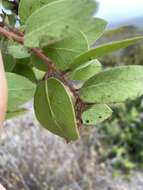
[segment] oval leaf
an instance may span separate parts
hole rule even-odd
[[[12,73],[6,73],[6,75],[8,83],[8,110],[13,110],[17,109],[20,105],[22,105],[31,99],[32,99],[33,96],[35,91],[35,85],[30,81],[26,78],[16,74]]]
[[[57,124],[53,114],[50,106],[50,102],[47,89],[47,83],[43,81],[37,86],[36,92],[34,98],[34,109],[36,117],[43,127],[47,128],[49,131],[59,136],[66,138],[63,131],[58,124]]]
[[[98,104],[91,107],[91,108],[85,111],[82,115],[82,120],[84,125],[94,125],[98,124],[102,122],[108,118],[112,115],[112,110],[105,104]]]
[[[89,19],[94,13],[96,8],[96,4],[94,0],[59,0],[61,1],[57,1],[48,4],[34,12],[28,19],[25,26],[26,35],[25,38],[25,45],[29,47],[39,47],[39,45],[42,45],[42,42],[49,44],[52,44],[62,39],[63,39],[71,34],[76,31],[81,30],[81,28]]]
[[[111,103],[120,102],[124,101],[128,99],[133,99],[143,94],[143,67],[141,66],[123,66],[125,67],[120,67],[112,69],[107,70],[98,74],[87,81],[83,86],[80,91],[80,95],[83,100],[87,102],[94,103]]]
[[[59,80],[54,78],[51,78],[46,81],[41,82],[36,91],[34,101],[34,107],[36,116],[39,122],[46,128],[53,133],[68,140],[69,141],[73,140],[77,140],[79,138],[79,134],[77,129],[75,115],[74,108],[73,106],[71,97],[69,92]]]

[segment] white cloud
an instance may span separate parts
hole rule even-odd
[[[100,3],[99,12],[98,11],[97,16],[104,18],[109,22],[113,21],[117,19],[129,19],[127,18],[143,15],[143,0],[119,0],[96,0]]]

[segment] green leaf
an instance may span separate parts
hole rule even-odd
[[[69,91],[59,80],[53,78],[48,80],[49,96],[51,108],[55,116],[57,123],[61,126],[63,130],[66,134],[67,138],[67,140],[75,140],[80,137],[79,136],[77,128],[75,114],[74,107],[72,101],[71,93]]]
[[[81,32],[78,32],[74,34],[52,45],[46,48],[45,49],[46,55],[52,60],[53,60],[56,65],[58,69],[63,70],[68,69],[69,65],[73,59],[79,55],[80,54],[88,50],[88,44],[86,36]]]
[[[36,78],[34,73],[32,69],[29,65],[26,65],[22,63],[20,64],[16,64],[16,65],[13,70],[13,73],[15,73],[23,76],[27,78],[33,82],[36,82]]]
[[[31,15],[28,19],[26,23],[25,30],[26,35],[25,36],[25,45],[29,47],[39,47],[39,45],[43,42],[48,44],[52,44],[68,36],[74,32],[82,29],[83,25],[85,25],[89,19],[94,13],[96,8],[96,4],[94,0],[59,0],[61,1],[56,1],[45,6],[39,9]]]
[[[47,4],[56,1],[54,0],[20,0],[19,8],[18,13],[19,11],[20,21],[23,23],[28,19],[30,15],[38,9]]]
[[[37,81],[39,81],[43,79],[46,73],[45,72],[33,67],[32,69],[36,78]]]
[[[16,117],[18,117],[28,112],[30,110],[28,110],[24,108],[19,108],[19,109],[11,111],[7,111],[6,116],[6,120],[12,119]]]
[[[80,91],[80,95],[83,100],[87,102],[94,103],[111,103],[120,102],[124,101],[128,99],[133,99],[143,94],[143,66],[123,66],[125,67],[120,67],[112,69],[107,70],[96,75],[87,81],[83,86]]]
[[[72,102],[72,100],[69,92],[60,81],[54,78],[51,78],[46,81],[42,81],[37,88],[35,95],[34,102],[34,108],[36,116],[38,120],[42,125],[42,126],[46,128],[51,132],[59,136],[64,138],[69,141],[72,140],[76,140],[80,137],[79,136],[76,124],[75,114],[74,109]]]
[[[28,52],[27,48],[20,44],[14,44],[12,45],[12,44],[7,47],[8,51],[9,54],[13,56],[13,57],[17,59],[21,59],[25,58],[30,57],[30,53]]]
[[[138,36],[140,37],[136,37],[124,40],[112,42],[110,43],[100,45],[93,49],[91,49],[88,51],[82,54],[75,59],[71,64],[70,68],[73,69],[86,62],[90,60],[95,59],[102,56],[112,52],[118,50],[122,48],[124,48],[141,41],[142,39],[143,41],[143,36]]]
[[[26,58],[20,59],[16,59],[16,64],[24,64],[29,66],[33,66],[31,63],[31,56]]]
[[[90,46],[94,44],[98,38],[102,35],[106,27],[107,23],[105,20],[98,18],[92,18],[88,23],[87,21],[87,25],[86,23],[83,29],[83,33],[84,32],[88,39],[88,42]]]
[[[17,109],[20,105],[22,105],[31,99],[32,99],[33,96],[35,91],[35,85],[30,81],[24,77],[21,76],[13,73],[6,73],[8,84],[8,110],[13,110]]]
[[[37,54],[32,53],[30,59],[31,65],[32,65],[38,69],[42,71],[46,71],[47,73],[48,69],[48,65],[43,62],[40,58],[35,55]]]
[[[35,114],[38,120],[43,127],[47,129],[51,132],[59,136],[66,138],[63,131],[57,123],[54,116],[52,111],[51,109],[50,102],[47,89],[47,82],[42,81],[37,87],[36,92],[34,98],[34,108]]]
[[[11,72],[15,66],[16,62],[17,61],[13,58],[14,57],[9,54],[3,53],[2,54],[4,65],[4,67],[6,72]]]
[[[83,112],[82,116],[82,120],[84,125],[94,125],[98,124],[102,122],[108,118],[112,115],[112,110],[105,104],[99,104],[92,106],[92,107],[84,112]]]
[[[73,80],[78,80],[83,81],[81,80],[85,81],[87,80],[96,74],[100,72],[102,68],[101,63],[97,60],[96,59],[91,61],[90,61],[82,65],[81,65],[77,68],[71,73],[69,75],[70,79]]]

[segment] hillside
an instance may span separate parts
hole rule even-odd
[[[143,57],[142,53],[143,51],[143,47],[142,43],[139,43],[118,51],[114,53],[109,54],[101,59],[105,66],[106,65],[110,66],[117,65],[124,65],[139,64],[143,64]],[[132,26],[126,26],[111,30],[109,30],[103,35],[101,39],[99,39],[95,45],[99,45],[100,44],[110,42],[112,41],[124,39],[141,35],[143,35],[143,31],[140,27],[136,27],[131,25]]]
[[[139,17],[134,17],[129,19],[121,20],[117,20],[116,22],[110,23],[108,27],[111,28],[115,28],[120,27],[126,25],[132,25],[136,27],[142,28],[143,26],[143,16],[137,16]]]

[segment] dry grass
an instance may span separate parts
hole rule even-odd
[[[105,168],[105,165],[96,165],[97,156],[94,147],[97,142],[97,138],[96,128],[90,128],[82,131],[82,138],[77,142],[66,144],[64,140],[53,135],[46,130],[40,127],[39,126],[33,117],[32,113],[22,118],[7,122],[5,126],[4,130],[2,134],[0,148],[0,182],[9,190],[110,190],[124,190],[125,185],[121,179],[116,180],[112,180],[110,172]],[[123,187],[124,188],[120,187],[122,182]],[[132,190],[127,187],[127,189]]]

